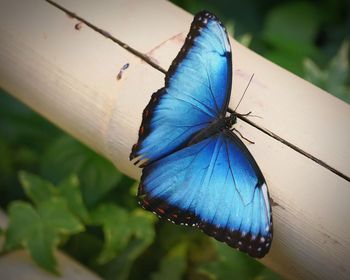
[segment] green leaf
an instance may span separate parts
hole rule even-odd
[[[321,88],[325,88],[326,86],[326,82],[328,74],[326,72],[319,68],[317,64],[312,60],[308,58],[306,58],[303,65],[305,74],[304,75],[307,80]]]
[[[302,68],[303,70],[302,60],[306,57],[311,57],[317,59],[321,58],[321,54],[318,48],[313,45],[321,22],[321,17],[316,6],[307,2],[290,2],[274,7],[276,8],[271,9],[266,18],[264,30],[262,34],[263,39],[270,47],[264,54],[265,57],[270,60],[299,75],[303,75]]]
[[[6,235],[5,245],[4,246],[5,250],[11,250],[20,246],[25,240],[27,235],[31,235],[31,229],[38,223],[40,223],[40,218],[37,213],[29,203],[23,202],[15,202],[10,205],[9,211],[9,226]]]
[[[77,176],[76,175],[72,175],[67,178],[61,182],[60,182],[58,186],[59,194],[66,199],[67,202],[70,210],[77,216],[81,218],[82,220],[87,221],[88,221],[89,217],[88,218],[89,215],[87,210],[84,204],[82,196],[79,185],[79,180]]]
[[[34,261],[48,271],[58,274],[57,265],[53,252],[60,241],[61,234],[73,234],[82,231],[84,227],[70,212],[65,201],[57,198],[51,198],[40,204],[37,210],[32,207],[29,203],[23,202],[15,202],[10,205],[9,212],[9,225],[4,246],[5,250],[11,250],[20,246],[24,246],[29,252]]]
[[[39,176],[23,171],[19,172],[19,179],[28,197],[33,201],[36,206],[39,206],[43,203],[50,199],[55,197],[60,198],[64,198],[68,205],[70,210],[77,216],[84,220],[88,220],[88,213],[83,201],[80,190],[79,185],[79,181],[76,175],[71,175],[67,178],[66,178],[56,187],[50,182],[39,177]]]
[[[155,215],[151,213],[145,211],[141,209],[137,209],[130,213],[130,218],[128,223],[129,223],[134,235],[136,238],[144,240],[147,245],[145,246],[147,246],[152,243],[155,237],[154,224],[157,220]]]
[[[229,35],[233,37],[235,37],[235,26],[233,21],[231,20],[227,21],[225,23],[226,30]]]
[[[129,212],[124,209],[117,206],[117,205],[104,203],[99,206],[91,212],[91,220],[94,225],[102,225],[105,239],[105,243],[102,251],[98,258],[98,262],[101,264],[106,264],[105,273],[107,278],[123,279],[127,279],[132,264],[135,260],[153,241],[155,237],[154,227],[155,217],[149,213],[141,210],[137,210],[133,212]]]
[[[115,187],[122,178],[122,174],[116,170],[114,166],[108,161],[98,155],[79,142],[68,136],[64,135],[53,143],[46,152],[43,158],[41,166],[41,171],[44,176],[57,183],[73,173],[77,174],[79,178],[84,200],[88,206],[93,206],[104,196]]]
[[[26,194],[34,203],[35,205],[39,205],[49,199],[56,195],[57,195],[57,190],[52,183],[43,179],[38,176],[24,171],[20,171],[19,174],[19,179]]]
[[[111,260],[119,253],[126,248],[131,238],[134,237],[143,240],[148,244],[152,243],[154,236],[154,231],[153,226],[154,220],[153,216],[140,210],[130,213],[116,205],[104,203],[91,212],[91,219],[93,224],[98,225],[102,224],[105,238],[105,243],[104,248],[99,257],[98,261],[103,264]]]
[[[53,228],[56,232],[64,234],[73,234],[83,231],[84,227],[80,222],[71,212],[65,200],[61,198],[52,198],[39,205],[38,212],[44,221],[46,226]]]
[[[265,58],[269,60],[298,75],[302,75],[303,71],[303,67],[302,60],[304,59],[304,55],[301,55],[297,53],[291,52],[287,54],[286,55],[286,51],[277,49],[277,50],[270,51],[266,51],[264,55]]]
[[[312,83],[322,88],[343,100],[350,103],[350,93],[349,80],[350,74],[349,61],[349,57],[350,41],[344,41],[339,50],[337,54],[333,57],[325,68],[326,69],[321,69],[315,62],[310,59],[304,59],[304,66],[305,78]]]
[[[62,133],[59,129],[50,123],[41,116],[33,111],[10,95],[0,89],[0,134],[8,143],[15,144],[16,149],[17,147],[24,148],[32,152],[37,151],[41,151],[43,146],[55,136]]]
[[[235,250],[223,243],[213,241],[217,250],[218,257],[217,260],[201,266],[199,271],[203,274],[208,276],[212,279],[219,279],[217,280],[226,279],[259,279],[259,276],[265,273],[265,267],[261,264],[255,260],[246,255]],[[279,276],[271,272],[270,279],[280,279]]]
[[[183,279],[185,272],[187,268],[187,243],[180,243],[170,250],[166,256],[161,260],[160,264],[160,268],[157,272],[152,275],[152,280],[160,280],[164,279],[173,280],[178,280]]]
[[[56,234],[51,228],[45,227],[38,220],[38,223],[33,225],[30,233],[24,238],[27,238],[23,241],[23,245],[26,247],[34,261],[43,268],[52,273],[59,275],[59,272],[57,268],[57,263],[53,253],[55,247],[59,241]]]
[[[243,45],[247,47],[249,47],[251,45],[252,39],[253,39],[252,34],[246,33],[237,37],[237,41],[241,43]]]
[[[344,41],[335,57],[331,60],[328,69],[329,77],[327,81],[327,90],[336,96],[350,103],[350,90],[348,82],[350,82],[349,56],[350,42],[348,41]]]
[[[111,204],[101,204],[98,208],[91,212],[91,219],[92,223],[98,225],[102,225],[104,233],[105,239],[105,243],[104,248],[100,255],[98,259],[99,263],[105,263],[109,261],[115,257],[121,250],[125,248],[131,236],[131,229],[128,224],[129,216],[127,211],[115,205]]]
[[[313,43],[317,33],[321,18],[320,18],[317,7],[310,3],[304,2],[291,2],[272,8],[266,18],[265,26],[263,34],[265,40],[276,47],[278,47],[288,51],[296,52],[304,54],[309,54],[314,52],[315,50]]]
[[[87,160],[78,174],[81,179],[81,182],[83,190],[83,194],[87,205],[94,205],[109,192],[118,185],[123,176],[111,163],[98,155],[93,153],[89,159]]]

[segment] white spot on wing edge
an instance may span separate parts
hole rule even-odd
[[[211,21],[210,22],[216,25],[215,28],[219,30],[220,34],[219,37],[221,38],[220,40],[221,42],[224,46],[224,50],[229,53],[231,53],[231,46],[229,40],[228,35],[225,30],[225,28],[221,23],[216,20],[211,19]]]
[[[231,52],[231,48],[229,40],[228,35],[225,30],[225,27],[221,24],[219,22],[215,21],[215,25],[216,24],[218,29],[220,30],[221,36],[223,40],[222,44],[223,43],[224,44],[226,52]]]
[[[261,189],[263,196],[266,208],[267,214],[268,214],[268,218],[270,218],[271,213],[270,212],[270,206],[269,206],[270,204],[268,196],[268,193],[266,183],[264,183],[263,185],[262,183]]]
[[[229,41],[228,36],[225,31],[221,28],[221,32],[223,33],[224,42],[225,48],[227,52],[231,52],[231,47]]]

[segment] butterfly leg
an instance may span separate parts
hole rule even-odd
[[[236,115],[243,117],[245,117],[251,115],[252,111],[247,112],[249,113],[242,114],[236,113]]]
[[[231,132],[235,131],[239,134],[241,138],[247,141],[251,144],[255,144],[256,143],[247,138],[243,136],[241,132],[234,128],[233,128],[229,130],[233,131]]]
[[[252,117],[256,117],[262,119],[262,117],[256,115],[252,115],[252,111],[249,112],[244,114],[235,113],[237,116],[242,117],[248,117],[246,116]]]

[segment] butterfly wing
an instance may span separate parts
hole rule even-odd
[[[220,116],[225,116],[230,96],[232,71],[231,60],[231,49],[225,29],[219,20],[213,15],[208,12],[201,12],[195,16],[183,47],[171,65],[165,79],[165,87],[154,93],[143,113],[143,118],[139,133],[139,140],[133,147],[130,157],[151,162],[169,154],[185,144],[195,134]]]
[[[272,219],[267,186],[259,168],[250,153],[240,139],[230,131],[226,130],[202,141],[175,152],[149,165],[144,168],[138,195],[142,206],[146,209],[154,212],[161,217],[178,224],[197,226],[207,234],[233,247],[245,252],[254,257],[261,258],[269,251],[272,239]]]

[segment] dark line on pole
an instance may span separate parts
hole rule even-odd
[[[315,157],[309,153],[298,147],[274,133],[266,129],[259,126],[251,121],[246,117],[242,116],[236,114],[238,118],[249,124],[262,132],[280,142],[308,158],[329,170],[335,174],[350,182],[350,178],[346,175],[323,161]],[[232,109],[228,108],[228,112],[231,113],[235,113]]]

